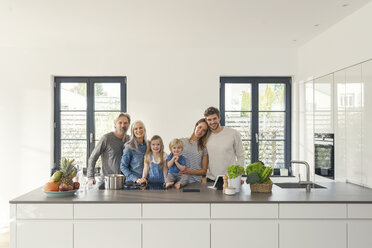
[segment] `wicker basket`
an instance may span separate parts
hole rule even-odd
[[[273,184],[271,183],[269,184],[250,184],[250,186],[251,192],[258,193],[268,193],[272,192],[272,186]]]

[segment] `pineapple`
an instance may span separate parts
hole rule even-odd
[[[61,159],[60,166],[60,171],[62,172],[62,176],[60,182],[61,184],[65,183],[64,184],[73,186],[73,180],[72,180],[75,176],[76,175],[76,171],[74,161],[74,159],[70,160],[64,157]]]

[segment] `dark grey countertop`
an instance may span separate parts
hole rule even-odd
[[[312,189],[311,192],[306,192],[305,189],[283,189],[273,184],[272,193],[251,193],[248,185],[244,185],[241,192],[232,196],[227,195],[223,195],[221,190],[218,191],[208,188],[206,183],[198,184],[190,184],[185,188],[196,189],[200,189],[200,192],[184,192],[182,190],[171,189],[163,191],[153,190],[155,191],[139,190],[92,190],[85,192],[77,192],[74,196],[62,198],[53,198],[47,197],[41,188],[36,189],[10,201],[11,204],[69,204],[74,203],[78,204],[93,203],[372,203],[372,189],[362,187],[347,183],[336,182],[334,183],[317,183],[328,188],[326,189]]]

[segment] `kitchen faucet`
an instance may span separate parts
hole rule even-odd
[[[311,188],[312,183],[313,184],[310,180],[310,168],[309,164],[305,161],[293,160],[291,160],[291,167],[293,163],[294,164],[301,164],[305,165],[306,169],[306,181],[301,181],[300,172],[299,173],[300,184],[306,184],[306,191],[309,192],[310,192]]]

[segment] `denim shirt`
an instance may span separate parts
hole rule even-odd
[[[144,157],[147,147],[145,140],[142,146],[137,140],[138,151],[133,150],[129,149],[127,145],[125,147],[123,151],[123,154],[120,165],[120,169],[126,177],[126,182],[136,182],[137,179],[142,177],[143,168],[144,162]]]

